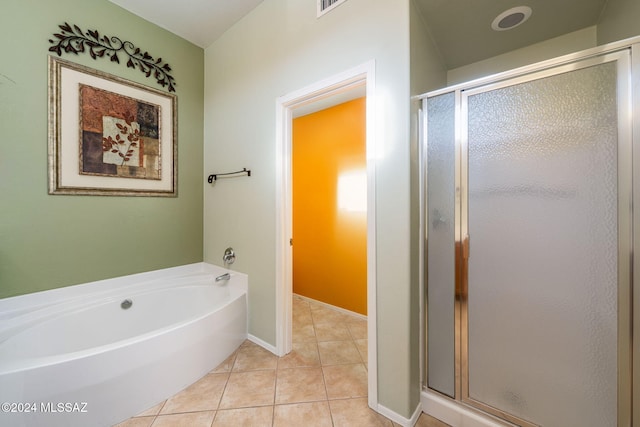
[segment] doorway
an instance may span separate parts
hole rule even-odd
[[[368,348],[367,352],[368,366],[367,377],[369,406],[374,409],[378,409],[377,390],[376,287],[375,251],[376,246],[375,213],[375,144],[373,131],[375,114],[375,63],[371,61],[276,99],[276,120],[277,124],[276,141],[276,233],[277,237],[276,258],[276,351],[279,356],[289,353],[292,347],[292,301],[293,295],[292,260],[292,122],[295,115],[304,112],[318,111],[339,103],[347,97],[355,97],[353,93],[364,93],[366,100],[366,143],[367,223],[367,326]]]
[[[366,235],[367,231],[366,190],[365,110],[366,98],[359,96],[361,91],[352,91],[355,98],[313,113],[295,116],[293,122],[292,146],[293,260],[293,291],[295,295],[366,317],[367,312],[366,287]]]
[[[632,349],[633,295],[633,243],[638,233],[633,216],[634,169],[633,134],[634,122],[632,84],[632,47],[620,43],[514,71],[510,73],[430,94],[424,99],[427,183],[425,216],[426,230],[426,372],[423,407],[447,423],[473,408],[521,426],[569,425],[614,427],[632,425],[632,365],[639,355]]]

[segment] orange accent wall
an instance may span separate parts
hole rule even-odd
[[[367,303],[366,250],[366,226],[367,222],[366,203],[365,98],[360,98],[321,111],[294,119],[292,127],[293,223],[293,289],[294,293],[365,315]]]

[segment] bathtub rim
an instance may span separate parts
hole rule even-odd
[[[106,298],[111,294],[116,294],[124,289],[137,288],[163,279],[194,276],[200,274],[206,274],[219,275],[228,272],[234,275],[247,277],[246,274],[224,268],[220,266],[204,262],[190,264],[111,278],[30,293],[0,299],[0,321],[14,318],[22,314],[64,302],[69,302],[78,298],[88,298],[102,295]]]
[[[152,293],[173,289],[196,287],[228,287],[234,296],[246,292],[245,286],[241,284],[246,282],[240,274],[231,271],[230,280],[219,284],[214,281],[215,274],[204,273],[167,277],[160,279],[148,281],[116,289],[112,288],[103,291],[82,293],[74,297],[30,309],[20,309],[16,315],[5,319],[0,327],[0,345],[14,335],[39,323],[53,320],[69,313],[83,311],[106,304],[114,303],[127,299],[136,298]]]

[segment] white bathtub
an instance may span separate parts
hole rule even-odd
[[[0,301],[0,426],[109,426],[131,417],[169,397],[197,380],[226,359],[247,338],[247,276],[204,263],[190,265],[9,298]],[[213,278],[230,272],[230,279],[217,282]],[[131,308],[123,309],[120,304],[126,299],[132,300]]]

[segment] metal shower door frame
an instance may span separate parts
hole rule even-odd
[[[640,416],[632,417],[633,402],[640,401],[640,316],[633,316],[634,309],[640,307],[640,294],[639,279],[632,274],[634,270],[640,271],[640,257],[633,257],[633,248],[640,243],[640,232],[634,232],[634,224],[640,229],[640,209],[633,209],[633,200],[640,200],[640,173],[633,173],[634,169],[640,172],[640,148],[634,150],[633,147],[640,147],[640,117],[633,121],[634,114],[640,114],[640,38],[613,43],[485,78],[428,93],[422,96],[423,128],[421,132],[423,144],[427,145],[426,118],[428,98],[455,92],[455,164],[455,240],[456,256],[455,329],[456,333],[455,346],[456,369],[455,376],[455,402],[480,410],[525,427],[535,427],[535,425],[474,400],[469,396],[468,369],[468,262],[470,247],[468,231],[468,164],[467,99],[472,95],[612,61],[618,61],[618,293],[618,423],[619,427],[626,426],[640,427]],[[426,193],[428,185],[425,172],[423,176],[424,199],[422,218],[426,224],[428,210]],[[428,368],[425,359],[423,386],[427,388]],[[425,336],[429,332],[425,314]],[[428,236],[425,226],[425,249]],[[427,274],[424,279],[427,288]],[[424,251],[426,264],[427,250]],[[428,311],[428,301],[424,302]]]

